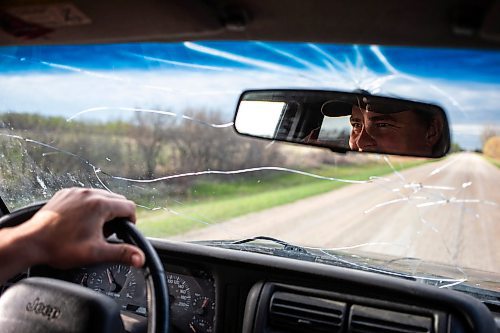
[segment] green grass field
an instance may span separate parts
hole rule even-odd
[[[150,211],[141,208],[138,212],[138,228],[147,236],[163,238],[206,226],[208,224],[218,223],[239,216],[296,201],[308,197],[334,190],[350,184],[342,182],[318,179],[296,174],[275,174],[263,179],[249,179],[232,182],[218,183],[214,182],[197,184],[192,187],[190,196],[181,203],[177,202],[162,209]],[[391,173],[392,169],[386,164],[375,163],[367,165],[358,165],[330,167],[306,171],[324,176],[354,180],[368,180],[370,176],[380,176]],[[426,162],[421,160],[411,161],[411,162],[398,163],[394,166],[399,170],[416,166]]]
[[[490,157],[487,157],[483,155],[483,157],[498,168],[500,168],[500,161],[499,159],[495,159]]]

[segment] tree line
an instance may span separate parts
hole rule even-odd
[[[70,186],[103,186],[96,182],[95,174],[101,175],[104,184],[115,176],[126,178],[145,180],[167,175],[208,170],[234,170],[265,165],[281,164],[285,159],[280,150],[266,142],[236,135],[232,127],[216,127],[209,125],[223,123],[221,113],[199,110],[186,110],[183,114],[189,114],[195,121],[160,114],[136,112],[130,120],[98,121],[67,120],[61,117],[15,112],[0,113],[0,146],[1,158],[0,165],[2,186],[12,188],[14,192],[19,186],[28,188],[32,187],[43,192],[44,188],[58,188]],[[175,182],[176,191],[181,193],[189,187],[189,180]]]

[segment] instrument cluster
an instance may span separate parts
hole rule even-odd
[[[193,270],[169,265],[166,277],[169,289],[170,313],[171,322],[175,332],[206,333],[212,333],[215,316],[215,285],[213,277],[207,272],[202,270]],[[66,273],[65,280],[76,283],[113,298],[121,307],[123,311],[129,312],[146,317],[148,311],[147,307],[145,279],[141,270],[120,264],[106,264],[96,266],[81,268]]]

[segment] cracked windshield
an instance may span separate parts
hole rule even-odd
[[[404,277],[441,287],[465,288],[472,287],[499,292],[500,262],[500,190],[500,53],[492,51],[269,42],[188,42],[103,45],[0,47],[0,183],[0,194],[10,210],[49,198],[63,187],[92,187],[122,194],[138,203],[138,228],[148,236],[183,241],[203,241],[206,245],[225,246],[280,255],[290,252],[291,257]],[[446,111],[451,133],[451,150],[445,158],[433,159],[359,153],[335,153],[327,149],[253,138],[237,134],[232,124],[241,92],[251,89],[287,89],[335,90],[349,92],[360,90],[383,96],[396,97],[439,105]]]

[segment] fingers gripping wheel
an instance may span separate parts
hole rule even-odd
[[[9,288],[0,299],[0,326],[4,332],[91,332],[119,332],[123,326],[120,321],[118,305],[106,296],[98,294],[78,285],[56,280],[39,278],[29,278]],[[169,332],[169,302],[167,285],[163,266],[155,250],[149,242],[135,227],[132,223],[123,219],[116,219],[105,224],[107,234],[115,233],[117,237],[140,248],[144,252],[146,260],[144,268],[148,299],[148,333]],[[0,228],[16,226],[30,219],[45,203],[41,203],[23,208],[0,218]]]

